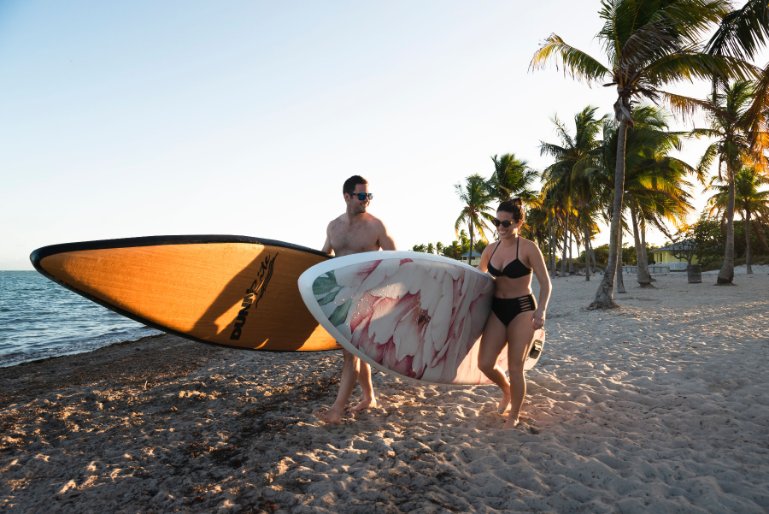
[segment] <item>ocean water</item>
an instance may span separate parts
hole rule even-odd
[[[113,312],[74,293],[34,271],[0,271],[0,367],[8,366],[44,358],[90,351],[113,343],[135,340],[160,332]]]

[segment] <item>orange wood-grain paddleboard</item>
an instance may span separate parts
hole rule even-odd
[[[215,235],[177,235],[105,240],[51,245],[36,250],[29,256],[35,268],[46,277],[95,302],[146,325],[201,342],[243,349],[281,351],[319,351],[339,348],[336,342],[306,309],[297,288],[297,278],[306,269],[328,258],[326,254],[312,249],[279,241],[241,236]]]

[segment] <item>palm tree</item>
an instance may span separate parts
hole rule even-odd
[[[528,202],[536,197],[536,192],[531,189],[531,185],[538,178],[538,173],[530,168],[526,162],[516,158],[515,154],[505,154],[500,157],[496,155],[491,157],[494,164],[494,171],[487,183],[493,198],[500,202],[507,200],[513,197],[519,197]]]
[[[558,205],[559,199],[552,194],[552,191],[547,191],[543,189],[537,198],[530,203],[531,207],[528,212],[527,217],[529,227],[538,227],[530,230],[529,234],[538,241],[539,246],[545,250],[547,254],[547,267],[551,274],[555,276],[556,268],[556,257],[559,222],[558,213]],[[543,245],[544,240],[548,241]]]
[[[740,148],[730,146],[729,142],[722,147],[719,157],[719,177],[722,178],[721,163],[726,162],[726,185],[729,189],[725,210],[726,216],[726,239],[724,259],[716,284],[731,284],[734,276],[734,227],[733,220],[735,204],[735,186],[736,174],[743,164],[742,160],[752,161],[758,155],[757,162],[752,162],[765,170],[764,151],[769,143],[765,130],[767,111],[769,104],[769,66],[761,72],[757,81],[751,85],[739,84],[729,87],[722,79],[715,77],[713,81],[713,92],[710,100],[713,108],[724,107],[728,108],[728,104],[717,105],[719,91],[734,93],[733,100],[744,102],[748,100],[736,96],[748,88],[751,88],[752,99],[749,106],[735,104],[730,114],[739,116],[731,120],[733,126],[741,131],[746,138]],[[743,60],[753,59],[769,37],[769,5],[766,0],[748,0],[742,7],[729,13],[723,20],[708,44],[708,54],[720,56],[731,55]],[[711,112],[711,118],[714,109],[705,109]],[[743,147],[746,142],[749,148]]]
[[[691,203],[690,183],[684,179],[685,175],[696,173],[696,169],[681,160],[669,155],[672,150],[681,150],[681,138],[678,133],[670,132],[662,109],[650,106],[640,106],[633,111],[633,126],[628,129],[626,155],[625,203],[630,216],[630,227],[634,237],[637,265],[637,281],[641,287],[651,287],[651,277],[648,270],[648,259],[645,234],[647,224],[651,224],[666,233],[665,222],[671,222],[679,226],[693,207]],[[613,151],[616,146],[617,130],[609,127],[607,151],[610,156],[605,165],[612,173]]]
[[[757,85],[752,81],[738,80],[733,83],[722,81],[714,81],[714,89],[706,101],[686,100],[687,108],[698,107],[705,111],[710,122],[710,128],[693,130],[694,135],[712,137],[714,140],[707,148],[700,162],[699,170],[708,170],[713,162],[718,158],[717,178],[727,186],[727,195],[725,207],[726,235],[723,263],[718,275],[717,284],[732,284],[734,276],[734,237],[735,179],[737,171],[741,169],[744,163],[752,163],[762,168],[766,167],[765,159],[760,153],[757,155],[754,142],[766,136],[762,121],[757,124],[756,113],[752,108]]]
[[[460,184],[455,185],[456,191],[463,205],[461,212],[455,223],[455,230],[458,236],[460,233],[460,228],[464,223],[468,227],[469,235],[470,261],[472,260],[473,244],[476,229],[482,241],[487,241],[485,230],[488,226],[484,223],[494,218],[489,212],[489,205],[492,198],[488,190],[485,179],[478,174],[474,174],[467,177],[464,185]]]
[[[547,212],[542,203],[542,198],[538,197],[529,201],[527,207],[527,213],[526,218],[527,222],[523,229],[525,236],[535,241],[540,248],[548,250],[548,219]]]
[[[745,223],[746,261],[747,273],[752,275],[751,228],[751,220],[754,216],[760,221],[769,221],[769,190],[759,191],[760,186],[769,185],[769,178],[759,175],[754,168],[744,167],[735,175],[734,200],[736,209],[740,214]],[[711,215],[723,213],[727,210],[730,199],[730,184],[716,184],[719,179],[715,176],[710,185],[718,191],[708,200]]]
[[[597,107],[588,106],[574,116],[575,130],[573,137],[565,126],[556,116],[553,121],[561,144],[540,142],[540,154],[554,157],[555,161],[542,172],[544,184],[543,189],[559,199],[564,215],[564,240],[562,270],[565,275],[566,255],[570,233],[571,214],[575,215],[577,219],[576,224],[583,232],[585,242],[589,242],[592,237],[589,229],[594,226],[591,208],[591,199],[595,197],[590,172],[598,166],[601,153],[601,142],[598,138],[604,120],[596,118]],[[585,277],[589,280],[589,274]]]
[[[605,22],[597,37],[603,42],[609,64],[605,65],[589,55],[565,43],[562,38],[554,34],[548,37],[533,57],[530,67],[537,68],[552,59],[560,59],[566,73],[592,83],[601,81],[617,88],[617,100],[614,105],[614,112],[618,125],[618,132],[608,266],[590,308],[607,308],[616,307],[613,297],[613,284],[617,269],[620,229],[620,214],[622,210],[625,174],[625,153],[628,129],[632,122],[633,106],[637,100],[644,97],[653,101],[675,97],[659,88],[678,80],[711,79],[714,75],[727,77],[746,73],[747,65],[731,57],[704,54],[699,48],[698,41],[701,34],[723,18],[728,11],[728,0],[661,0],[653,2],[640,2],[633,0],[602,0],[599,15]]]

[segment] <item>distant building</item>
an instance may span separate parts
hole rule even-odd
[[[694,242],[690,240],[687,240],[674,243],[652,250],[654,256],[655,264],[668,266],[671,271],[686,271],[688,264],[686,258],[677,258],[674,254],[682,255],[688,252],[694,252]],[[692,256],[691,264],[697,264],[698,260],[696,256]]]
[[[473,250],[471,255],[471,251],[465,252],[461,255],[461,261],[469,264],[472,266],[477,266],[480,260],[481,253]]]

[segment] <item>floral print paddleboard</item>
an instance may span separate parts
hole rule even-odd
[[[379,369],[420,381],[443,384],[485,384],[490,382],[477,367],[480,337],[489,314],[494,287],[492,278],[470,266],[445,257],[413,252],[383,251],[361,253],[336,258],[314,265],[301,275],[298,282],[301,295],[309,310],[323,327],[345,348]],[[541,352],[544,333],[537,331],[535,349],[525,365],[532,368]],[[506,369],[506,349],[500,356],[500,364]]]

